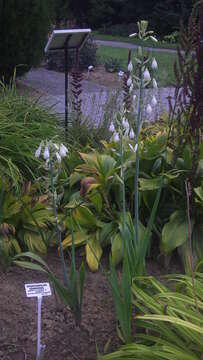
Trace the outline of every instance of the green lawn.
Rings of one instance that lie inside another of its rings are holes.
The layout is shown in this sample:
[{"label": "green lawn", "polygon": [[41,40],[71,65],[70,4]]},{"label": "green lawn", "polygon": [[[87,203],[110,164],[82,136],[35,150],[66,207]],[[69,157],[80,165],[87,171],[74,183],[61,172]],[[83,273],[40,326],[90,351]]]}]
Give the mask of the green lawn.
[{"label": "green lawn", "polygon": [[151,40],[143,41],[134,37],[133,38],[121,36],[117,36],[102,34],[96,31],[93,31],[93,35],[96,40],[118,41],[122,42],[126,42],[131,43],[137,45],[142,45],[146,47],[152,47],[170,49],[177,49],[177,44],[172,44],[165,42],[159,41],[156,43]]},{"label": "green lawn", "polygon": [[[147,52],[152,58],[155,57],[157,61],[158,65],[158,69],[155,76],[160,87],[161,86],[172,86],[175,82],[175,78],[173,70],[174,61],[175,61],[178,55],[171,53],[163,53],[157,51],[156,53],[152,52]],[[126,69],[128,56],[128,49],[120,48],[116,48],[108,46],[99,46],[97,53],[97,58],[99,63],[104,64],[107,59],[112,57],[113,58],[120,59],[121,63],[121,69],[124,70]],[[132,50],[132,56],[136,56],[137,50]]]}]

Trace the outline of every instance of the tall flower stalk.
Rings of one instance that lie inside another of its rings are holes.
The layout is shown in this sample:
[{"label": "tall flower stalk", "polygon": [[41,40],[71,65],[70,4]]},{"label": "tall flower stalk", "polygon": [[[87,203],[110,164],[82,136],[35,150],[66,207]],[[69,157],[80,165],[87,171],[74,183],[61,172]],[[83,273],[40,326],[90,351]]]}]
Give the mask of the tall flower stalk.
[{"label": "tall flower stalk", "polygon": [[[45,161],[45,169],[49,172],[50,176],[50,191],[52,195],[53,211],[56,231],[57,233],[62,267],[65,287],[60,282],[48,268],[45,263],[42,263],[41,259],[36,257],[33,259],[37,261],[45,267],[48,274],[55,287],[58,294],[61,298],[71,310],[75,318],[76,324],[80,326],[81,320],[81,315],[83,292],[84,281],[85,277],[85,271],[83,263],[78,272],[76,271],[75,260],[75,249],[72,214],[73,209],[71,209],[70,218],[71,222],[72,242],[72,258],[70,272],[69,276],[66,268],[64,255],[63,250],[60,226],[59,225],[57,215],[57,194],[55,186],[55,182],[58,177],[59,171],[59,167],[62,160],[68,153],[68,149],[62,144],[56,144],[51,141],[47,142],[42,142],[38,148],[35,153],[35,158],[40,158],[41,155]],[[27,257],[33,258],[33,255],[28,254]]]},{"label": "tall flower stalk", "polygon": [[[157,81],[153,78],[151,81],[150,71],[149,73],[148,67],[149,59],[145,59],[143,46],[140,46],[138,50],[138,55],[135,59],[137,63],[138,71],[138,77],[134,77],[135,86],[138,87],[137,115],[136,128],[136,145],[139,141],[139,137],[142,125],[143,99],[143,91],[146,86],[152,81],[153,83]],[[140,161],[139,150],[138,146],[136,156],[136,165],[134,181],[134,214],[136,237],[135,235],[136,240],[136,244],[138,245],[139,239],[139,191],[138,187],[139,175],[139,165]],[[132,37],[136,36],[140,39],[144,41],[148,40],[150,37],[153,41],[157,41],[153,35],[153,31],[147,31],[148,25],[147,21],[141,20],[143,21],[138,22],[138,26],[139,32],[129,36]],[[157,63],[155,57],[152,62],[152,70],[157,70]],[[149,103],[147,106],[147,113],[151,115],[152,108]],[[156,99],[153,95],[152,104],[156,104]]]}]

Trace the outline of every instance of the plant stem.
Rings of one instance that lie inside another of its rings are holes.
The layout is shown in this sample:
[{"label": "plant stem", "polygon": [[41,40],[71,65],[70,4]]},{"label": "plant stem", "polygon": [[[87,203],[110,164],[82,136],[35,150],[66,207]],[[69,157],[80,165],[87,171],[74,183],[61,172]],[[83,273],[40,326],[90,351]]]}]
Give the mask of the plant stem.
[{"label": "plant stem", "polygon": [[192,230],[190,214],[190,198],[191,194],[190,183],[188,179],[186,179],[185,184],[186,193],[187,203],[187,212],[188,230],[189,247],[190,251],[190,263],[192,278],[192,284],[196,309],[199,312],[197,300],[195,288],[194,277],[194,269],[193,260],[192,241]]},{"label": "plant stem", "polygon": [[126,214],[125,197],[125,180],[123,164],[123,136],[121,133],[120,147],[120,151],[121,167],[121,171],[122,187],[122,206],[123,222],[123,229],[124,227],[124,226],[126,218]]},{"label": "plant stem", "polygon": [[50,174],[51,186],[51,190],[53,198],[53,210],[56,227],[56,231],[57,231],[59,245],[61,261],[62,261],[62,267],[64,278],[64,282],[68,288],[69,284],[68,275],[67,273],[64,256],[61,237],[61,232],[58,225],[57,214],[57,206],[56,201],[54,184],[53,177],[53,166],[51,162],[50,169]]},{"label": "plant stem", "polygon": [[[136,154],[136,169],[134,181],[135,202],[134,207],[134,214],[135,224],[136,230],[135,228],[136,234],[135,238],[136,242],[137,246],[138,245],[139,237],[139,194],[138,190],[139,170],[139,149],[138,147]],[[139,135],[142,119],[142,107],[143,87],[143,78],[142,69],[144,61],[143,51],[143,47],[142,49],[142,61],[140,67],[140,82],[139,86],[138,103],[138,115],[137,119],[136,136],[136,143],[138,144]]]}]

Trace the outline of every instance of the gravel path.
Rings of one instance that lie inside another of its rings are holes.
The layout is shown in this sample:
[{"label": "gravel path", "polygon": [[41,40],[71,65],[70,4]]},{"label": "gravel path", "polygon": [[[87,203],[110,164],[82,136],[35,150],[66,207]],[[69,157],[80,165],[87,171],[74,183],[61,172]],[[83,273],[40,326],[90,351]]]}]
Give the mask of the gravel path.
[{"label": "gravel path", "polygon": [[[116,41],[98,40],[93,41],[98,45],[108,46],[112,47],[121,48],[132,49],[136,49],[140,46],[135,44],[124,42]],[[143,47],[145,51],[146,50],[151,52],[155,52],[172,53],[177,53],[177,50],[173,49],[158,48],[152,47]]]},{"label": "gravel path", "polygon": [[[118,89],[110,89],[104,86],[101,86],[86,80],[83,80],[82,85],[83,90],[82,95],[82,109],[83,115],[87,117],[89,121],[96,126],[100,124],[103,120],[104,113],[111,119],[114,115],[119,102],[121,102],[121,96]],[[43,105],[48,107],[52,107],[53,111],[63,116],[64,114],[64,105],[65,101],[64,90],[64,75],[65,74],[53,71],[49,71],[43,68],[39,68],[29,71],[21,80],[22,83],[43,93],[40,100]],[[173,96],[174,88],[161,88],[157,90],[149,89],[145,90],[144,99],[144,103],[147,104],[151,101],[152,95],[156,95],[158,102],[157,106],[153,108],[153,112],[149,119],[145,112],[143,117],[147,120],[154,120],[164,112],[168,112],[168,103],[167,96]]]}]

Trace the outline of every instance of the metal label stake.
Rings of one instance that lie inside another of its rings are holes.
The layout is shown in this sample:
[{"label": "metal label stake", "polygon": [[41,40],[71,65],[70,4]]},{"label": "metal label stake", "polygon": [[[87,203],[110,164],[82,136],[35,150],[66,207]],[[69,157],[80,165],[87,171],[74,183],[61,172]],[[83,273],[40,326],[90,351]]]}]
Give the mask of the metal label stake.
[{"label": "metal label stake", "polygon": [[42,300],[43,296],[49,296],[51,295],[51,291],[50,284],[48,283],[33,283],[31,284],[25,284],[26,295],[28,298],[33,297],[37,297],[37,355],[36,359],[38,360],[42,359],[43,352],[46,346],[41,344],[41,318]]}]

